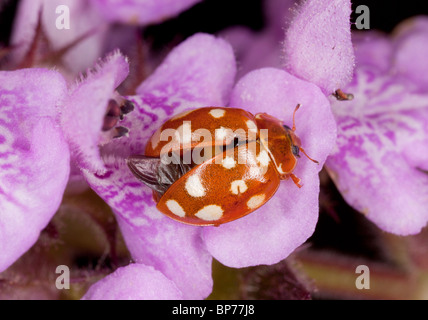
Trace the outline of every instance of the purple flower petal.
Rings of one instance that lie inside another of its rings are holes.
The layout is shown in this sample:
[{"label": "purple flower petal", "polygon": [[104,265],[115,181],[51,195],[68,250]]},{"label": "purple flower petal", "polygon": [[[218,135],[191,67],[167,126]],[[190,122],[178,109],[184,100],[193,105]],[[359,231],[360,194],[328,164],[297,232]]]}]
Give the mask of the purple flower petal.
[{"label": "purple flower petal", "polygon": [[428,28],[428,17],[423,15],[418,15],[420,16],[415,16],[407,19],[403,21],[397,26],[395,28],[393,32],[394,37],[397,41],[398,40],[403,37],[406,37],[414,33],[426,32]]},{"label": "purple flower petal", "polygon": [[208,249],[214,257],[224,264],[233,267],[243,267],[260,264],[273,264],[285,258],[312,235],[318,218],[318,204],[319,182],[318,173],[334,144],[336,136],[336,126],[330,108],[330,104],[319,88],[312,84],[296,78],[284,71],[277,69],[267,68],[251,72],[237,83],[232,95],[230,106],[244,108],[254,114],[262,112],[266,112],[284,121],[284,124],[292,125],[292,117],[295,106],[299,103],[303,104],[296,115],[297,133],[302,141],[302,145],[309,155],[320,162],[319,167],[304,157],[300,159],[294,174],[301,178],[304,186],[300,189],[290,180],[282,181],[280,187],[274,197],[258,210],[243,218],[216,228],[205,228],[203,236]]},{"label": "purple flower petal", "polygon": [[93,285],[84,296],[82,300],[175,300],[182,299],[182,295],[180,291],[172,281],[167,278],[160,272],[151,267],[140,264],[133,264],[120,268],[113,273],[104,278]]},{"label": "purple flower petal", "polygon": [[404,23],[398,27],[395,43],[394,57],[395,71],[417,83],[425,92],[427,92],[428,82],[428,62],[426,58],[428,54],[428,17],[420,17]]},{"label": "purple flower petal", "polygon": [[125,162],[126,157],[132,154],[143,154],[145,146],[153,132],[157,130],[166,118],[185,109],[213,105],[225,105],[230,93],[235,73],[235,68],[232,49],[227,43],[210,35],[199,34],[190,38],[173,50],[162,65],[139,88],[140,96],[128,98],[134,101],[136,109],[124,119],[123,125],[130,129],[129,137],[115,140],[103,147],[102,152],[108,171],[102,176],[93,174],[85,170],[84,172],[90,185],[114,210],[128,247],[134,259],[138,262],[153,266],[172,280],[183,293],[185,299],[197,299],[206,298],[212,290],[211,267],[212,257],[206,250],[201,237],[201,228],[184,225],[174,221],[163,215],[156,209],[151,190],[143,185],[132,175]]},{"label": "purple flower petal", "polygon": [[427,204],[428,206],[428,176],[420,170],[426,170],[428,161],[428,95],[415,93],[415,87],[401,79],[375,73],[370,70],[360,68],[356,73],[354,80],[345,90],[354,94],[354,100],[343,103],[334,102],[333,106],[338,124],[338,146],[326,163],[331,175],[346,201],[385,231],[401,235],[417,234],[428,220]]},{"label": "purple flower petal", "polygon": [[382,72],[387,72],[391,69],[392,63],[393,45],[387,36],[375,31],[365,31],[361,32],[357,32],[353,33],[352,38],[354,44],[356,64],[360,66],[363,65],[369,66],[374,69],[377,69]]},{"label": "purple flower petal", "polygon": [[[14,51],[13,59],[18,62],[22,59],[29,48],[34,37],[35,33],[40,11],[42,15],[42,22],[43,30],[47,37],[53,50],[60,50],[87,33],[94,31],[92,34],[68,51],[63,59],[68,69],[74,73],[78,73],[90,67],[102,53],[102,46],[105,36],[105,30],[100,28],[103,22],[97,11],[91,5],[87,0],[21,0],[19,6],[17,14],[15,19],[12,40],[12,44],[18,47]],[[70,29],[57,28],[57,21],[61,21],[60,17],[62,12],[58,14],[57,8],[64,5],[69,8],[70,25]]]},{"label": "purple flower petal", "polygon": [[276,34],[269,29],[261,33],[256,33],[242,27],[232,27],[221,33],[221,36],[231,43],[236,54],[239,67],[237,77],[239,79],[250,71],[261,68],[268,67],[276,67],[280,68],[282,65],[280,40]]},{"label": "purple flower petal", "polygon": [[63,96],[66,90],[65,82],[61,75],[55,72],[41,69],[24,69],[19,71],[9,72],[0,72],[0,253],[0,272],[6,269],[18,258],[35,243],[41,230],[45,227],[58,208],[68,179],[69,171],[69,153],[68,148],[55,120],[57,113],[56,104]]},{"label": "purple flower petal", "polygon": [[200,229],[178,223],[161,214],[156,208],[151,191],[135,179],[122,158],[115,163],[107,163],[108,172],[103,176],[94,176],[88,172],[84,172],[91,186],[114,210],[128,248],[136,262],[153,266],[175,282],[182,292],[185,298],[192,299],[199,299],[206,298],[212,290],[211,267],[211,257],[204,247],[200,234]]},{"label": "purple flower petal", "polygon": [[120,22],[130,24],[148,25],[147,24],[159,23],[172,17],[189,8],[202,0],[160,0],[156,1],[148,0],[92,0],[93,3],[96,4],[100,12],[111,22]]},{"label": "purple flower petal", "polygon": [[196,34],[188,39],[172,51],[161,65],[147,80],[143,82],[137,90],[138,94],[143,96],[152,106],[165,106],[169,114],[180,111],[176,109],[196,108],[204,106],[215,105],[223,106],[227,103],[236,75],[236,64],[231,46],[223,40],[206,34]]},{"label": "purple flower petal", "polygon": [[291,17],[296,1],[294,0],[267,0],[263,2],[266,18],[266,22],[271,30],[271,31],[275,33],[278,40],[282,41],[284,36],[284,27],[289,24]]},{"label": "purple flower petal", "polygon": [[143,82],[137,90],[138,96],[129,98],[135,103],[137,109],[123,120],[122,125],[129,129],[129,138],[116,140],[102,147],[104,154],[112,155],[119,154],[124,158],[132,154],[143,154],[147,143],[152,135],[163,123],[166,119],[185,110],[208,106],[224,106],[228,103],[236,74],[236,66],[233,51],[230,45],[223,40],[207,34],[196,34],[185,41],[174,49],[152,75]]},{"label": "purple flower petal", "polygon": [[105,171],[104,164],[99,154],[98,145],[101,139],[101,132],[109,100],[114,97],[114,91],[126,77],[129,71],[129,66],[127,60],[118,51],[109,56],[97,66],[94,71],[88,73],[87,77],[70,90],[69,94],[61,106],[62,110],[61,119],[62,126],[70,146],[74,161],[82,168],[101,173]]},{"label": "purple flower petal", "polygon": [[304,1],[301,6],[297,9],[296,14],[287,31],[284,46],[284,50],[286,62],[286,70],[298,77],[316,84],[328,95],[347,84],[351,80],[354,63],[354,56],[351,38],[350,24],[351,4],[349,0],[314,0],[312,1]]},{"label": "purple flower petal", "polygon": [[282,44],[284,36],[284,26],[288,25],[291,13],[291,8],[295,0],[268,0],[263,3],[266,19],[266,25],[263,30],[256,32],[241,26],[233,26],[220,33],[233,47],[238,61],[238,70],[237,79],[239,79],[244,75],[253,70],[266,67],[272,67],[281,68],[283,64],[282,61]]}]

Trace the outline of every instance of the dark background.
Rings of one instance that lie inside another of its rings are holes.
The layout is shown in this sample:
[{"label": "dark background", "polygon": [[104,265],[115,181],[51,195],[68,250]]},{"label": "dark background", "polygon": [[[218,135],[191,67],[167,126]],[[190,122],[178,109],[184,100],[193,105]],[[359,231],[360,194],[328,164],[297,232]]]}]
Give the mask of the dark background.
[{"label": "dark background", "polygon": [[[147,28],[145,32],[152,38],[159,42],[155,45],[161,45],[170,41],[174,38],[177,33],[185,37],[197,32],[215,33],[231,25],[245,25],[255,30],[259,30],[263,28],[264,24],[264,16],[262,10],[262,4],[263,0],[205,0],[187,11],[182,13],[179,17],[169,20],[161,25],[154,26]],[[367,5],[370,9],[370,19],[371,29],[377,29],[389,32],[401,21],[409,17],[416,15],[424,14],[428,15],[428,1],[422,0],[417,1],[387,0],[353,0],[353,9],[362,4]],[[13,20],[15,10],[19,0],[0,0],[0,43],[7,45]],[[352,15],[352,21],[355,21],[355,15]]]}]

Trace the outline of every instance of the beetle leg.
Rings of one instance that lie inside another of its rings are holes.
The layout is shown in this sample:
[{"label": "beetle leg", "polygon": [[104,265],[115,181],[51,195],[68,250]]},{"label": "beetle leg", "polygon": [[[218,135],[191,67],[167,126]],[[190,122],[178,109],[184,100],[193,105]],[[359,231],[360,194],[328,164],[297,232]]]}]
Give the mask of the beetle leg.
[{"label": "beetle leg", "polygon": [[301,179],[296,176],[292,173],[289,173],[288,175],[293,181],[296,185],[296,186],[300,188],[304,185],[300,184],[301,180]]}]

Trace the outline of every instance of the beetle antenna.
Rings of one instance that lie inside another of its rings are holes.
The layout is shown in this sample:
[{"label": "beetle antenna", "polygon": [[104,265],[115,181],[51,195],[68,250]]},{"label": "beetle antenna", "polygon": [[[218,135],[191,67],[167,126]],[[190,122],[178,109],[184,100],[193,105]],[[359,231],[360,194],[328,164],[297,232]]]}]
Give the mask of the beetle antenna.
[{"label": "beetle antenna", "polygon": [[299,147],[299,150],[310,160],[317,164],[318,164],[320,163],[316,160],[315,160],[308,156],[308,155],[302,147]]},{"label": "beetle antenna", "polygon": [[296,111],[300,108],[301,104],[297,104],[297,105],[293,113],[293,124],[292,131],[294,132],[296,129],[295,121],[295,117]]}]

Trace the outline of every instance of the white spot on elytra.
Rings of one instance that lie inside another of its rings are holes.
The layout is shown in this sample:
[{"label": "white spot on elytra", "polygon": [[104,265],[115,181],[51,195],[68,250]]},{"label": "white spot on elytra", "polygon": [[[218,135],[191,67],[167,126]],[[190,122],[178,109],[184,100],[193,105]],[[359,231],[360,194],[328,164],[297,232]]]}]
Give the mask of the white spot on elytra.
[{"label": "white spot on elytra", "polygon": [[222,160],[222,163],[223,167],[227,169],[231,169],[235,167],[236,163],[235,159],[231,157],[227,156]]},{"label": "white spot on elytra", "polygon": [[247,120],[246,122],[247,128],[248,126],[249,131],[255,131],[253,132],[257,131],[257,125],[251,120]]},{"label": "white spot on elytra", "polygon": [[185,188],[189,195],[193,197],[201,197],[205,196],[206,193],[199,176],[197,175],[191,175],[187,180],[185,184]]},{"label": "white spot on elytra", "polygon": [[277,165],[277,169],[280,174],[284,174],[287,173],[283,171],[282,167],[282,163],[280,163],[278,167]]},{"label": "white spot on elytra", "polygon": [[244,193],[248,188],[246,184],[243,180],[236,180],[231,183],[231,192],[236,195],[237,195],[240,193]]},{"label": "white spot on elytra", "polygon": [[180,217],[185,217],[185,212],[184,210],[178,202],[174,200],[168,200],[166,203],[166,205],[171,212],[176,215]]},{"label": "white spot on elytra", "polygon": [[250,198],[247,203],[248,208],[253,209],[255,209],[261,206],[266,197],[265,194],[258,194],[260,195],[256,195]]},{"label": "white spot on elytra", "polygon": [[209,113],[212,117],[216,118],[220,118],[223,117],[226,111],[222,109],[212,109]]},{"label": "white spot on elytra", "polygon": [[217,220],[221,218],[223,214],[223,210],[220,206],[216,205],[208,205],[203,208],[194,215],[201,219],[208,221],[213,221]]},{"label": "white spot on elytra", "polygon": [[265,167],[269,165],[270,159],[269,155],[268,154],[265,150],[262,150],[257,157],[257,161],[263,166]]},{"label": "white spot on elytra", "polygon": [[224,139],[227,135],[227,131],[229,130],[225,129],[227,128],[221,127],[220,128],[215,130],[215,136],[216,140],[224,140]]},{"label": "white spot on elytra", "polygon": [[178,127],[175,133],[175,137],[178,142],[179,140],[181,144],[187,144],[191,143],[192,134],[191,131],[191,123],[190,121],[186,121],[179,127]]}]

